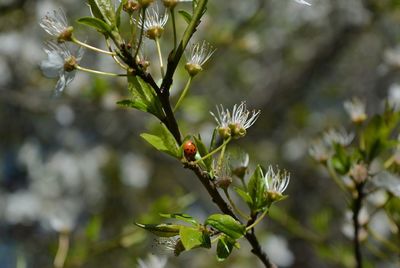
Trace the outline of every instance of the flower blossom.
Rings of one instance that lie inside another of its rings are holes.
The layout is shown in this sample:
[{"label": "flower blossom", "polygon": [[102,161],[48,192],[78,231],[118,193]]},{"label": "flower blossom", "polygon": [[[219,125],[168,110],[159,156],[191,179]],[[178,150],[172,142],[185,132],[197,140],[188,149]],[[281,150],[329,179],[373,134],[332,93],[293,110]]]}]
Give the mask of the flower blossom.
[{"label": "flower blossom", "polygon": [[296,3],[297,1],[297,3],[309,6],[310,6],[312,5],[308,2],[304,0],[295,0]]},{"label": "flower blossom", "polygon": [[185,56],[187,60],[187,62],[184,68],[188,71],[189,75],[194,76],[199,73],[202,69],[202,65],[210,58],[215,51],[211,45],[205,41],[201,43],[191,44],[189,48],[185,50]]},{"label": "flower blossom", "polygon": [[219,134],[225,139],[230,138],[228,137],[239,138],[245,136],[247,129],[254,124],[260,114],[260,110],[256,111],[254,109],[251,113],[247,108],[245,102],[243,102],[239,105],[234,105],[232,112],[220,105],[220,107],[217,106],[217,115],[211,112],[211,114],[215,119],[218,125]]},{"label": "flower blossom", "polygon": [[269,192],[274,192],[280,195],[284,194],[283,193],[286,189],[290,181],[290,173],[285,170],[281,170],[277,169],[276,173],[270,164],[267,172],[264,176],[264,178],[266,185],[266,190]]},{"label": "flower blossom", "polygon": [[323,137],[325,142],[330,145],[337,144],[339,144],[343,146],[347,146],[351,143],[354,138],[354,133],[348,133],[343,129],[340,130],[340,131],[333,129],[328,130],[330,131],[325,132]]},{"label": "flower blossom", "polygon": [[344,107],[346,111],[349,115],[352,121],[357,124],[360,123],[361,123],[367,119],[367,116],[365,110],[365,103],[358,99],[359,98],[355,98],[351,101],[345,101],[344,103]]},{"label": "flower blossom", "polygon": [[160,14],[160,12],[157,5],[154,7],[147,8],[145,13],[144,22],[143,21],[143,16],[141,15],[139,19],[140,20],[135,20],[138,25],[139,28],[143,28],[144,31],[146,36],[150,39],[154,40],[160,38],[164,30],[164,27],[167,22],[168,18],[168,14],[165,9],[164,14]]},{"label": "flower blossom", "polygon": [[39,24],[46,32],[52,36],[56,37],[58,42],[61,43],[67,41],[71,41],[73,29],[73,27],[69,25],[68,21],[64,12],[62,9],[57,10],[54,10],[52,14],[48,12],[41,20]]},{"label": "flower blossom", "polygon": [[141,268],[163,268],[165,267],[167,262],[167,258],[165,257],[160,257],[153,255],[149,254],[146,259],[147,260],[138,259],[138,267]]},{"label": "flower blossom", "polygon": [[72,54],[68,47],[64,43],[59,44],[52,42],[48,42],[46,48],[44,49],[49,59],[41,61],[41,68],[43,72],[47,77],[52,78],[58,77],[59,79],[56,85],[55,89],[56,95],[59,95],[65,88],[75,77],[75,70],[83,55],[83,50],[81,46],[76,52],[77,53]]}]

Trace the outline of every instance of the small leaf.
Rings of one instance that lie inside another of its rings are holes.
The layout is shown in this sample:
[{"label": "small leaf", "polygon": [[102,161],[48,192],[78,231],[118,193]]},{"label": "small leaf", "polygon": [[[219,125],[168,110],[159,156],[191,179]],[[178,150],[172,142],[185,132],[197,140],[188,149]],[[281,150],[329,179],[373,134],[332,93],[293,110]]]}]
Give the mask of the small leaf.
[{"label": "small leaf", "polygon": [[250,196],[252,200],[251,204],[251,208],[253,212],[257,212],[262,210],[265,208],[267,201],[265,194],[265,188],[266,186],[261,166],[258,165],[256,169],[252,175],[248,183],[248,193]]},{"label": "small leaf", "polygon": [[400,177],[396,175],[386,171],[382,171],[377,174],[372,178],[372,182],[375,186],[380,187],[391,193],[396,197],[400,197]]},{"label": "small leaf", "polygon": [[116,20],[115,16],[114,5],[111,0],[88,0],[88,2],[94,16],[101,20],[102,20],[111,26],[115,26],[116,24]]},{"label": "small leaf", "polygon": [[165,126],[164,124],[161,124],[161,132],[156,135],[144,133],[143,132],[140,136],[158,150],[166,153],[176,158],[180,159],[181,157],[181,151],[174,137],[173,136]]},{"label": "small leaf", "polygon": [[135,225],[153,233],[154,234],[160,237],[171,237],[179,235],[179,233],[180,229],[184,226],[179,225],[169,224],[145,224],[135,223]]},{"label": "small leaf", "polygon": [[200,247],[205,242],[204,239],[203,232],[196,228],[184,226],[182,226],[179,233],[181,241],[186,251],[196,247]]},{"label": "small leaf", "polygon": [[199,225],[197,221],[194,218],[187,214],[176,213],[174,214],[160,214],[161,217],[168,218],[172,218],[176,219],[181,220],[194,225],[194,226],[198,226]]},{"label": "small leaf", "polygon": [[140,77],[129,75],[128,78],[128,88],[132,95],[132,104],[135,105],[130,107],[146,112],[150,113],[154,115],[161,120],[164,118],[164,113],[160,102],[155,92],[151,86],[150,86],[144,81]]},{"label": "small leaf", "polygon": [[252,199],[248,192],[247,192],[240,188],[236,187],[234,187],[234,189],[239,196],[241,197],[244,202],[248,204],[250,208],[252,207],[253,203]]},{"label": "small leaf", "polygon": [[178,12],[182,17],[188,24],[190,23],[192,19],[192,15],[187,12],[183,10],[179,10]]},{"label": "small leaf", "polygon": [[111,27],[103,21],[97,18],[91,17],[83,17],[77,20],[78,23],[86,25],[92,27],[96,29],[107,36],[109,36],[111,32]]},{"label": "small leaf", "polygon": [[225,234],[234,239],[236,239],[240,238],[245,234],[246,230],[245,226],[230,216],[229,215],[217,214],[212,214],[214,215],[209,216],[204,224],[209,225]]},{"label": "small leaf", "polygon": [[123,8],[123,6],[126,1],[121,1],[117,9],[116,13],[115,17],[116,15],[116,24],[117,28],[119,28],[121,19],[121,12]]},{"label": "small leaf", "polygon": [[221,236],[218,241],[217,246],[217,260],[220,261],[224,261],[231,253],[236,243],[237,245],[236,241],[226,236]]}]

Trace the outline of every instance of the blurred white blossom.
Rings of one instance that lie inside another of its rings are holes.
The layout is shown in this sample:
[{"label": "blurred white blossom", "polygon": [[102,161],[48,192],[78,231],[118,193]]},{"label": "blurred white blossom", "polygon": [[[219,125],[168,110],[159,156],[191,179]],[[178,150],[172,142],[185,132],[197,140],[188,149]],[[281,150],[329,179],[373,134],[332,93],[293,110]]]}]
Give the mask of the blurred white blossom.
[{"label": "blurred white blossom", "polygon": [[149,254],[148,255],[145,260],[139,259],[138,258],[138,262],[139,268],[163,268],[165,267],[167,262],[167,258],[163,256],[157,256]]}]

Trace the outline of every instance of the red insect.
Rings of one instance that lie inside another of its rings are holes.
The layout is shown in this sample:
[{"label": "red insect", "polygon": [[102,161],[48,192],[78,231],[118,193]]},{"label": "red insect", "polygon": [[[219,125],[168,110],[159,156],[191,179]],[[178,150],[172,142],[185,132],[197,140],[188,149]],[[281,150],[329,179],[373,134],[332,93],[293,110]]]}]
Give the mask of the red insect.
[{"label": "red insect", "polygon": [[197,152],[197,148],[195,144],[190,140],[187,140],[183,145],[184,156],[190,161],[194,161],[195,160],[195,156]]}]

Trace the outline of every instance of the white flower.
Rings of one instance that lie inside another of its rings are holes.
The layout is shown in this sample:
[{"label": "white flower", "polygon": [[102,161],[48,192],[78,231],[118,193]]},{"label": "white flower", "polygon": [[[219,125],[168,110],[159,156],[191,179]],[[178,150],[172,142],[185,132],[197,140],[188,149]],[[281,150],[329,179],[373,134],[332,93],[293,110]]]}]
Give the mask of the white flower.
[{"label": "white flower", "polygon": [[48,56],[47,60],[42,61],[41,68],[45,76],[52,78],[59,77],[55,90],[57,95],[61,93],[70,82],[74,79],[76,66],[82,58],[83,54],[83,50],[81,46],[74,55],[70,51],[66,45],[62,43],[61,44],[57,44],[53,42],[48,42],[45,51]]},{"label": "white flower", "polygon": [[185,56],[187,60],[185,67],[191,76],[193,76],[202,71],[202,66],[212,55],[215,51],[211,45],[205,41],[201,42],[203,43],[198,43],[190,45],[185,51]]},{"label": "white flower", "polygon": [[272,167],[273,166],[269,165],[267,173],[264,176],[265,183],[267,192],[275,194],[282,195],[283,193],[286,189],[290,181],[290,173],[285,170],[281,170],[277,169],[276,173]]},{"label": "white flower", "polygon": [[260,110],[256,111],[254,109],[251,113],[247,108],[245,102],[241,102],[240,106],[235,104],[231,112],[227,109],[225,109],[221,104],[219,108],[217,105],[217,115],[211,112],[210,113],[215,119],[217,123],[220,134],[224,139],[230,137],[238,138],[242,137],[246,134],[246,130],[255,123],[260,113]]},{"label": "white flower", "polygon": [[58,42],[62,42],[71,40],[73,28],[69,25],[68,21],[64,12],[62,9],[57,10],[59,11],[53,10],[53,14],[49,13],[46,14],[41,20],[39,24],[47,33],[57,38]]},{"label": "white flower", "polygon": [[140,16],[139,20],[135,20],[138,25],[139,28],[143,28],[143,29],[145,33],[148,38],[154,40],[160,37],[164,31],[164,27],[167,22],[168,18],[168,14],[166,10],[161,15],[157,5],[154,6],[156,7],[151,7],[146,9],[144,24],[143,21],[143,16]]},{"label": "white flower", "polygon": [[364,102],[357,98],[353,98],[352,101],[345,101],[344,103],[344,107],[347,112],[350,116],[351,120],[355,123],[361,123],[367,119],[365,104]]},{"label": "white flower", "polygon": [[329,149],[325,143],[320,139],[318,139],[312,143],[309,149],[309,153],[312,158],[316,161],[321,163],[325,163],[329,158],[331,155],[331,153]]},{"label": "white flower", "polygon": [[308,2],[304,0],[295,0],[297,3],[309,6],[310,6],[312,5]]},{"label": "white flower", "polygon": [[354,137],[354,133],[347,133],[346,130],[342,129],[339,131],[334,129],[330,129],[330,130],[324,133],[323,137],[325,142],[330,145],[337,144],[341,144],[339,145],[345,146],[349,145],[352,141]]},{"label": "white flower", "polygon": [[160,257],[153,255],[149,254],[146,259],[145,261],[141,259],[138,259],[138,262],[139,268],[163,268],[165,267],[167,262],[167,258],[165,257]]},{"label": "white flower", "polygon": [[400,110],[400,85],[398,84],[394,84],[390,86],[388,92],[388,102],[391,108],[392,107],[395,111]]}]

